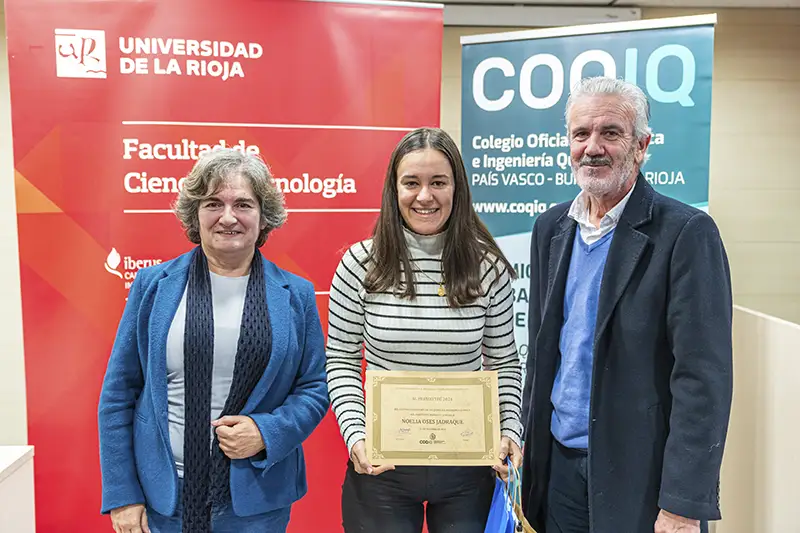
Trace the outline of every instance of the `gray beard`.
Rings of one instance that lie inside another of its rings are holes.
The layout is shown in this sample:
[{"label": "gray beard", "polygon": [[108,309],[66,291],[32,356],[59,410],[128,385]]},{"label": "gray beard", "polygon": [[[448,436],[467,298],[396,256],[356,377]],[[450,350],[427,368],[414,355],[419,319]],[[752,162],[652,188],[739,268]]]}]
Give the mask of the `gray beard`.
[{"label": "gray beard", "polygon": [[577,182],[581,189],[591,196],[602,197],[619,193],[624,189],[627,182],[633,173],[635,165],[634,156],[634,152],[631,151],[618,169],[612,169],[612,176],[609,178],[600,178],[593,176],[589,173],[577,172],[573,169]]}]

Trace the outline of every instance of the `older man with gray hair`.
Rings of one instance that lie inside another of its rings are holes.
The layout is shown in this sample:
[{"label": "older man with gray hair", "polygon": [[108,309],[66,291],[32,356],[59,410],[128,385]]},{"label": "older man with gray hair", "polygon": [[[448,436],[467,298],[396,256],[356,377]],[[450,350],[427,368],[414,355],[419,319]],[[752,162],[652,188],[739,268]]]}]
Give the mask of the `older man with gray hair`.
[{"label": "older man with gray hair", "polygon": [[719,476],[732,399],[732,299],[728,260],[717,226],[707,214],[656,192],[641,174],[651,137],[648,100],[640,88],[622,80],[601,77],[584,79],[574,87],[565,108],[572,168],[582,192],[573,200],[553,207],[538,218],[532,231],[529,336],[531,345],[523,401],[525,441],[523,473],[523,510],[538,533],[697,533],[707,531],[707,520],[719,520]]}]

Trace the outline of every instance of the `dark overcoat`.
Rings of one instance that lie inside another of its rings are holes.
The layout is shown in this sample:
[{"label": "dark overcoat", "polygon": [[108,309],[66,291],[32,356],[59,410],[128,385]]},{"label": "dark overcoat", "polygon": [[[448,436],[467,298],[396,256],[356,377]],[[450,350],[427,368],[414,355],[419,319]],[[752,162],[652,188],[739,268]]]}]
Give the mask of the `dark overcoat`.
[{"label": "dark overcoat", "polygon": [[[656,192],[639,173],[636,185],[615,229],[601,283],[595,335],[590,410],[588,472],[589,513],[592,533],[650,533],[660,509],[703,521],[719,519],[719,476],[732,399],[732,297],[728,261],[717,227],[708,214]],[[551,440],[551,394],[559,359],[559,338],[562,325],[565,289],[577,223],[568,216],[569,202],[551,208],[538,218],[532,231],[529,325],[530,351],[523,397],[525,432],[523,479],[523,509],[538,533],[545,533]]]}]

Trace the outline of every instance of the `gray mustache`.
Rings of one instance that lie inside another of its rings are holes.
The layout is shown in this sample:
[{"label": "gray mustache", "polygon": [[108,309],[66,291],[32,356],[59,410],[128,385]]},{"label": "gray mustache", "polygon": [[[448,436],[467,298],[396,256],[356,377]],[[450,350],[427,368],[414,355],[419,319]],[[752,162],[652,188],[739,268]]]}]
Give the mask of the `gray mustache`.
[{"label": "gray mustache", "polygon": [[584,157],[579,161],[580,166],[588,165],[592,165],[596,166],[601,165],[611,166],[612,162],[610,158],[606,157]]}]

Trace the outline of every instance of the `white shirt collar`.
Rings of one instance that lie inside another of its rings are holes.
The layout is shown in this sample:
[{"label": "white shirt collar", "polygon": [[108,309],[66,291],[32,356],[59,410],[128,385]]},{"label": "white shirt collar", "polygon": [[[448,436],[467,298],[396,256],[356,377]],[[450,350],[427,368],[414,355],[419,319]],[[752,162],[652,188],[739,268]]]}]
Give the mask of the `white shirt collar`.
[{"label": "white shirt collar", "polygon": [[604,215],[600,222],[599,227],[595,227],[590,221],[588,195],[582,190],[571,204],[568,214],[569,217],[577,221],[583,241],[588,245],[590,245],[599,240],[616,228],[627,203],[631,196],[635,187],[635,181],[633,186],[623,199]]},{"label": "white shirt collar", "polygon": [[[588,196],[585,191],[581,191],[572,203],[569,210],[568,215],[582,225],[593,226],[590,221]],[[600,223],[601,227],[608,224],[616,226],[635,188],[636,184],[635,181],[633,186],[623,199],[622,199],[610,210],[605,215]]]}]

